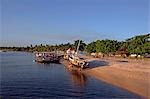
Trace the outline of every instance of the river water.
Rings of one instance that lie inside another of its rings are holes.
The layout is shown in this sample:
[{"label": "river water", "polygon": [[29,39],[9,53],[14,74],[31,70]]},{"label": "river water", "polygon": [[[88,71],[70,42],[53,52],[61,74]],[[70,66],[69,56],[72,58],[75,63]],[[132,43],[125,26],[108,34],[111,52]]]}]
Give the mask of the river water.
[{"label": "river water", "polygon": [[0,97],[5,98],[11,98],[18,99],[23,98],[27,99],[34,98],[34,99],[41,98],[57,98],[62,99],[67,98],[71,99],[84,98],[94,99],[105,98],[131,98],[136,99],[141,97],[137,95],[122,89],[115,86],[113,86],[102,81],[96,79],[90,76],[88,76],[76,71],[71,71],[67,69],[64,65],[60,64],[53,64],[55,63],[49,64],[41,64],[33,62],[33,55],[32,53],[22,52],[0,52],[1,59],[0,70],[0,74],[1,74],[0,78],[1,84],[0,89]]}]

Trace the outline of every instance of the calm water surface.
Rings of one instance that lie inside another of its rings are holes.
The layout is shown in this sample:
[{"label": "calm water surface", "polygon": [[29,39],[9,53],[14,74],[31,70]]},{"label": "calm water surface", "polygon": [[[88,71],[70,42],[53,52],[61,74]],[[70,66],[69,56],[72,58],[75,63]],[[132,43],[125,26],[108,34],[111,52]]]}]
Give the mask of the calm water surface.
[{"label": "calm water surface", "polygon": [[117,87],[113,86],[89,76],[81,74],[80,72],[74,71],[70,71],[67,69],[61,64],[40,64],[33,62],[33,57],[32,53],[20,52],[1,52],[0,54],[1,58],[1,62],[0,66],[1,72],[0,81],[1,79],[1,85],[0,96],[6,98],[36,98],[66,98],[72,99],[73,98],[88,98],[92,99],[97,98],[95,99],[104,98],[131,98],[136,99],[141,97],[132,93]]}]

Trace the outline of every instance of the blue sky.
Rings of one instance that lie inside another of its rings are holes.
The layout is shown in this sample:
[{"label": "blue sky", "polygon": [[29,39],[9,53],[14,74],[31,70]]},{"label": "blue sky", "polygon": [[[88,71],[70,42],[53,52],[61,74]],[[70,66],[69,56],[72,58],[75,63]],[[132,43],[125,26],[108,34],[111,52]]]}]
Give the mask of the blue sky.
[{"label": "blue sky", "polygon": [[148,0],[1,0],[1,29],[1,41],[0,46],[24,46],[32,44],[58,44],[62,43],[73,42],[74,40],[81,39],[88,43],[88,42],[93,41],[99,39],[107,39],[124,40],[131,37],[136,35],[148,33],[148,10],[149,5]]}]

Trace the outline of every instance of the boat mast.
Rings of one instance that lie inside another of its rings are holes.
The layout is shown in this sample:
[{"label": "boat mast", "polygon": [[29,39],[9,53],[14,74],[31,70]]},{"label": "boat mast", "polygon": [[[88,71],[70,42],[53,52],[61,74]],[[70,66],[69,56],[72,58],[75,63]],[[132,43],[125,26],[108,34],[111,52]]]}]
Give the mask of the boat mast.
[{"label": "boat mast", "polygon": [[80,44],[80,40],[79,40],[76,52],[77,55],[78,53],[78,52]]}]

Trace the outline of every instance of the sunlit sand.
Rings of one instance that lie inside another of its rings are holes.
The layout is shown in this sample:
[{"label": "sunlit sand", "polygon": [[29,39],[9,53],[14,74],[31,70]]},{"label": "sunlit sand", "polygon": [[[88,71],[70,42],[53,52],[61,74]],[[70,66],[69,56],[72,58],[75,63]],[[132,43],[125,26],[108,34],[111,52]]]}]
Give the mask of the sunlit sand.
[{"label": "sunlit sand", "polygon": [[109,58],[105,59],[107,58],[102,59],[90,58],[89,61],[98,60],[105,61],[110,63],[104,66],[97,66],[93,68],[89,69],[85,71],[84,72],[89,75],[96,77],[98,79],[102,80],[106,82],[120,87],[128,90],[135,93],[145,97],[146,98],[150,98],[150,65],[150,61],[148,60],[143,60],[125,59]]}]

